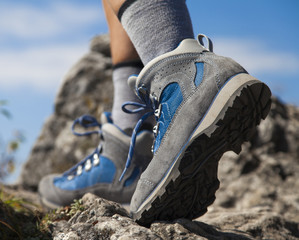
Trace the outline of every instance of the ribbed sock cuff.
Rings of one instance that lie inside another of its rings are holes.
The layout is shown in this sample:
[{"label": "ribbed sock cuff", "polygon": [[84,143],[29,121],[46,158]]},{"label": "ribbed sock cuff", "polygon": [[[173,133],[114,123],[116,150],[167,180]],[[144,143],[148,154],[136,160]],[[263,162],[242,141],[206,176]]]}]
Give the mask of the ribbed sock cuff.
[{"label": "ribbed sock cuff", "polygon": [[138,0],[126,0],[122,5],[119,10],[117,16],[120,22],[121,22],[121,18],[126,9],[130,6],[136,1]]},{"label": "ribbed sock cuff", "polygon": [[130,61],[127,61],[115,64],[112,66],[113,70],[114,70],[118,68],[125,67],[130,67],[143,68],[144,66],[141,60],[134,60]]}]

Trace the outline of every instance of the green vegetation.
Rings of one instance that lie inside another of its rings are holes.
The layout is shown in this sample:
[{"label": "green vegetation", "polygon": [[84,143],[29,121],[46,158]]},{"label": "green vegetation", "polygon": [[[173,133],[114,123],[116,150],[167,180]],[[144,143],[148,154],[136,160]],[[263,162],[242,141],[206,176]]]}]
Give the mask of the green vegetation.
[{"label": "green vegetation", "polygon": [[52,224],[58,221],[64,220],[68,220],[78,212],[84,210],[81,200],[77,200],[70,206],[47,212],[44,211],[41,206],[37,206],[23,199],[15,197],[6,193],[2,190],[0,193],[0,239],[23,239],[25,240],[52,239],[50,229]]},{"label": "green vegetation", "polygon": [[7,105],[7,101],[4,100],[0,100],[0,114],[1,114],[8,118],[11,118],[11,114],[10,113],[5,107]]},{"label": "green vegetation", "polygon": [[[68,220],[78,212],[84,210],[81,200],[77,200],[70,206],[47,212],[40,206],[32,203],[24,199],[16,197],[6,192],[4,187],[0,188],[0,239],[12,239],[33,240],[44,239],[42,240],[52,239],[51,232],[51,227],[55,222],[63,220]],[[16,131],[11,138],[4,141],[0,138],[0,180],[4,180],[6,176],[14,171],[15,167],[15,152],[19,149],[20,145],[25,139],[21,132]],[[11,114],[6,108],[8,102],[0,100],[0,117],[2,116],[9,119],[11,118]]]},{"label": "green vegetation", "polygon": [[[25,138],[23,134],[19,131],[14,131],[12,138],[8,140],[4,140],[0,138],[0,180],[4,180],[6,176],[12,173],[15,169],[15,156],[16,152],[19,148],[21,143],[25,141]],[[9,119],[13,117],[12,116],[11,113],[7,110],[6,105],[7,107],[7,101],[1,100],[0,101],[0,115],[1,115]]]}]

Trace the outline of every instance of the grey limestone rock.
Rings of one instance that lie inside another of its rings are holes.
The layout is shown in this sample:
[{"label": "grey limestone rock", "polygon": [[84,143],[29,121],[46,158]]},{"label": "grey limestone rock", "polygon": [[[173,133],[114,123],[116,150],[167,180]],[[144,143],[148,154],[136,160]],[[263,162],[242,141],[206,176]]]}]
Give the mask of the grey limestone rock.
[{"label": "grey limestone rock", "polygon": [[71,132],[71,126],[74,120],[84,114],[91,114],[99,119],[102,112],[111,109],[113,93],[113,87],[111,79],[111,62],[108,35],[94,37],[90,45],[91,51],[84,56],[71,68],[66,76],[56,97],[55,104],[54,113],[48,118],[43,127],[39,137],[33,147],[29,157],[22,170],[20,181],[25,188],[36,189],[41,178],[46,175],[52,173],[61,173],[82,159],[93,149],[98,145],[99,141],[98,136],[84,137],[80,137],[74,136]]},{"label": "grey limestone rock", "polygon": [[81,239],[160,239],[160,237],[145,227],[140,226],[131,219],[127,211],[117,203],[111,202],[97,197],[91,194],[86,194],[82,199],[85,210],[74,215],[69,221],[64,224],[59,223],[54,225],[53,236],[58,239],[66,239],[68,238],[57,238],[62,236],[65,237],[66,235],[77,236]]},{"label": "grey limestone rock", "polygon": [[54,224],[52,234],[55,239],[152,239],[233,239],[295,239],[299,239],[299,232],[298,223],[287,219],[277,213],[272,212],[271,208],[265,207],[256,207],[244,210],[229,210],[221,208],[215,208],[201,218],[192,221],[185,219],[178,219],[172,222],[155,222],[151,224],[150,228],[141,227],[131,219],[125,209],[117,204],[97,197],[91,194],[86,194],[82,199],[85,210],[78,213],[68,221],[61,221]]}]

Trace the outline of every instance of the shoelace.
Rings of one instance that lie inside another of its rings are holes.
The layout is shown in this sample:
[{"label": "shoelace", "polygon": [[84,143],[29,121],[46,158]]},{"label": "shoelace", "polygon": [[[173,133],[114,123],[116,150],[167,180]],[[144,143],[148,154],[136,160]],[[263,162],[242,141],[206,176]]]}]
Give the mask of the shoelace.
[{"label": "shoelace", "polygon": [[[142,98],[140,93],[145,92],[146,92],[146,90],[144,86],[137,90],[138,92],[139,97],[143,99],[144,104],[139,103],[135,102],[125,102],[122,106],[122,110],[127,113],[132,114],[138,113],[145,110],[150,110],[144,114],[138,121],[133,131],[131,139],[129,151],[128,156],[125,167],[120,177],[119,181],[121,181],[123,178],[127,170],[130,166],[133,157],[137,134],[140,128],[147,118],[151,116],[151,115],[155,115],[156,116],[156,120],[158,120],[158,116],[156,115],[157,111],[156,111],[158,104],[157,98],[154,96],[150,96],[150,98],[146,98],[146,97],[145,93]],[[128,109],[125,107],[129,106],[138,107],[137,109]],[[153,128],[157,130],[157,125]]]},{"label": "shoelace", "polygon": [[[91,135],[96,133],[97,134],[101,135],[102,133],[101,129],[101,125],[97,120],[95,117],[88,115],[84,115],[74,120],[71,130],[72,129],[73,134],[77,136],[86,136]],[[100,144],[100,146],[96,148],[94,152],[68,170],[61,176],[66,177],[70,180],[72,179],[76,176],[81,175],[81,174],[83,170],[83,166],[86,171],[88,171],[94,166],[98,165],[100,162],[99,156],[101,151],[102,146]],[[75,131],[74,129],[77,124],[81,124],[80,125],[85,128],[94,127],[99,127],[99,131],[91,131],[80,133]]]},{"label": "shoelace", "polygon": [[[82,115],[82,116],[74,120],[73,124],[71,130],[72,128],[72,133],[77,136],[85,136],[90,135],[96,133],[101,134],[101,125],[97,120],[95,117],[88,115]],[[81,133],[76,132],[74,129],[77,124],[79,124],[83,127],[85,128],[94,127],[99,127],[100,130],[98,131],[92,131]]]}]

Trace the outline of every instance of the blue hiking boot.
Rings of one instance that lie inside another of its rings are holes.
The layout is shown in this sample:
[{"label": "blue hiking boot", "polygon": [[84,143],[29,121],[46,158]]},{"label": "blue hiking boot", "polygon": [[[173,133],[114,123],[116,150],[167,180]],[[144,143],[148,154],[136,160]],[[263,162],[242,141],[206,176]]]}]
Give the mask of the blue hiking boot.
[{"label": "blue hiking boot", "polygon": [[52,174],[45,177],[41,180],[38,189],[42,203],[49,208],[54,208],[69,205],[76,199],[81,198],[84,194],[89,192],[103,198],[121,203],[129,203],[141,173],[145,169],[152,157],[151,148],[153,139],[153,135],[151,131],[146,130],[138,131],[136,143],[136,155],[132,162],[132,168],[126,178],[119,182],[120,175],[125,165],[129,149],[131,137],[118,128],[112,121],[108,113],[102,115],[101,125],[96,119],[90,116],[84,116],[76,120],[73,126],[78,123],[85,127],[93,127],[98,126],[101,130],[89,132],[83,134],[75,133],[77,135],[88,135],[94,133],[99,133],[102,139],[100,145],[96,148],[94,152],[62,175]]},{"label": "blue hiking boot", "polygon": [[[248,74],[246,70],[230,58],[219,56],[212,52],[212,42],[205,35],[199,35],[197,40],[193,39],[186,39],[174,50],[156,58],[147,64],[138,76],[129,78],[130,85],[135,83],[135,92],[144,103],[140,108],[149,108],[155,116],[157,123],[154,129],[155,139],[153,147],[153,158],[148,166],[141,176],[131,202],[131,214],[136,221],[143,225],[148,225],[156,220],[171,220],[179,218],[193,219],[202,215],[207,211],[207,207],[215,201],[215,191],[219,188],[219,181],[217,177],[218,162],[225,151],[231,150],[237,153],[241,152],[241,144],[250,139],[261,120],[266,118],[271,106],[271,93],[269,88],[263,83]],[[209,46],[204,48],[203,38],[207,39]]]}]

